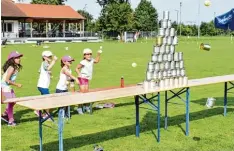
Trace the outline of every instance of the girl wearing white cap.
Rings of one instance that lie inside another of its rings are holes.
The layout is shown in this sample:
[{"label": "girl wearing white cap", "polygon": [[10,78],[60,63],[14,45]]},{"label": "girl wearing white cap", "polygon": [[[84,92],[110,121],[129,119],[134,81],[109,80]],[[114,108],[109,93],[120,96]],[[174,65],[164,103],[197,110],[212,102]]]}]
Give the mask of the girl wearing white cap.
[{"label": "girl wearing white cap", "polygon": [[[39,91],[40,91],[41,95],[51,94],[49,92],[50,81],[51,75],[51,70],[57,60],[57,58],[55,55],[53,58],[53,55],[51,51],[43,51],[42,53],[42,57],[43,63],[42,61],[41,66],[39,70],[40,75],[39,78],[37,86]],[[38,111],[34,111],[34,112],[38,117],[39,115]],[[49,110],[47,110],[48,115],[49,114]]]},{"label": "girl wearing white cap", "polygon": [[[83,50],[83,60],[77,65],[76,69],[77,75],[78,73],[78,78],[80,85],[80,92],[84,93],[89,91],[89,82],[92,78],[93,70],[93,65],[94,63],[98,63],[100,60],[100,55],[102,52],[102,50],[99,50],[96,58],[94,60],[92,57],[92,50],[88,48],[87,48]],[[77,110],[77,111],[79,114],[83,114],[83,111],[80,105]],[[84,108],[87,112],[90,112],[90,107],[86,104]]]},{"label": "girl wearing white cap", "polygon": [[[3,69],[4,74],[2,76],[1,85],[1,89],[3,97],[5,97],[5,99],[15,98],[16,97],[13,89],[11,86],[15,86],[19,88],[23,87],[22,86],[21,84],[15,82],[18,72],[22,69],[22,65],[20,64],[21,60],[21,57],[24,55],[19,53],[16,51],[12,51],[8,56],[7,60],[4,64],[2,69]],[[8,126],[16,126],[16,124],[14,120],[13,112],[13,108],[15,104],[16,103],[8,103],[5,112],[0,116],[7,121],[8,121]]]}]

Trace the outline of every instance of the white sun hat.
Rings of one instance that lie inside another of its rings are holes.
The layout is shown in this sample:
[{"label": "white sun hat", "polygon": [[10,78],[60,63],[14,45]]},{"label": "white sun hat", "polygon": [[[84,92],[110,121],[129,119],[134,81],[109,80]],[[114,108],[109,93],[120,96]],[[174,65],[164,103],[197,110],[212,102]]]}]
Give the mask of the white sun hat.
[{"label": "white sun hat", "polygon": [[92,50],[90,48],[86,48],[83,50],[83,54],[92,53]]},{"label": "white sun hat", "polygon": [[51,51],[43,51],[42,53],[42,57],[49,57],[53,55]]}]

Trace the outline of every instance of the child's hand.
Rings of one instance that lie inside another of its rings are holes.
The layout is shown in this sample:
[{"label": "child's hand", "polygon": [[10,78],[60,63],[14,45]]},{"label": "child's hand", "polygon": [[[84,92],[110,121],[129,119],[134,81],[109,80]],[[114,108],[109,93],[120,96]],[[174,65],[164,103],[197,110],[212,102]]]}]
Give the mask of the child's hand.
[{"label": "child's hand", "polygon": [[54,61],[57,61],[58,58],[55,56],[53,58]]},{"label": "child's hand", "polygon": [[98,50],[98,53],[101,54],[102,52],[102,50]]},{"label": "child's hand", "polygon": [[22,86],[22,84],[17,84],[16,86],[19,88],[23,87]]},{"label": "child's hand", "polygon": [[79,86],[80,84],[80,83],[78,79],[76,77],[76,82]]}]

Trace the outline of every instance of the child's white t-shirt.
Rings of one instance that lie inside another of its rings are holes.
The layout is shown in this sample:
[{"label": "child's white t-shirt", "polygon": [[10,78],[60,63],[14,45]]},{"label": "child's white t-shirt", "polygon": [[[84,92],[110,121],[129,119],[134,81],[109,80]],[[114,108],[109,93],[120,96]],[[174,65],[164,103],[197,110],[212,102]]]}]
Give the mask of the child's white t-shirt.
[{"label": "child's white t-shirt", "polygon": [[[56,89],[63,90],[68,90],[67,81],[70,79],[69,76],[68,76],[61,71],[60,74],[59,82],[58,83],[56,87]],[[67,71],[71,74],[72,73],[71,69],[67,69]]]},{"label": "child's white t-shirt", "polygon": [[44,61],[45,62],[42,62],[41,66],[39,72],[40,70],[40,74],[37,87],[45,88],[49,88],[50,82],[50,71],[47,70],[47,69],[49,65],[48,63]]},{"label": "child's white t-shirt", "polygon": [[82,65],[84,66],[82,67],[80,72],[81,74],[81,76],[79,77],[84,78],[90,80],[92,79],[93,70],[93,66],[95,59],[92,58],[90,61],[85,59],[80,62],[81,66]]}]

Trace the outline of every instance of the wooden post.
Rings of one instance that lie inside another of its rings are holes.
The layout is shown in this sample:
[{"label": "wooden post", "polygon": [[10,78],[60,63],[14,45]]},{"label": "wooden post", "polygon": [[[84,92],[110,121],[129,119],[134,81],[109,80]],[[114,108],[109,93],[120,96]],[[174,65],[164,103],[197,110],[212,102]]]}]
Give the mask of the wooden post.
[{"label": "wooden post", "polygon": [[31,31],[30,29],[31,33],[31,39],[33,35],[32,36],[33,26],[33,21],[29,24],[31,24]]},{"label": "wooden post", "polygon": [[83,38],[84,36],[84,20],[82,21],[83,27]]},{"label": "wooden post", "polygon": [[23,34],[24,36],[22,37],[25,37],[26,33],[25,28],[25,24],[26,20],[24,18],[24,30]]},{"label": "wooden post", "polygon": [[48,37],[48,20],[46,20],[46,37]]},{"label": "wooden post", "polygon": [[4,19],[2,23],[2,27],[3,31],[2,29],[3,33],[3,37],[5,37],[5,27],[4,23],[5,25],[4,21]]},{"label": "wooden post", "polygon": [[75,23],[75,27],[77,33],[78,30],[77,23]]},{"label": "wooden post", "polygon": [[65,19],[63,22],[63,37],[65,37]]},{"label": "wooden post", "polygon": [[80,38],[81,36],[81,21],[80,23]]},{"label": "wooden post", "polygon": [[70,23],[68,23],[68,29],[70,32]]}]

